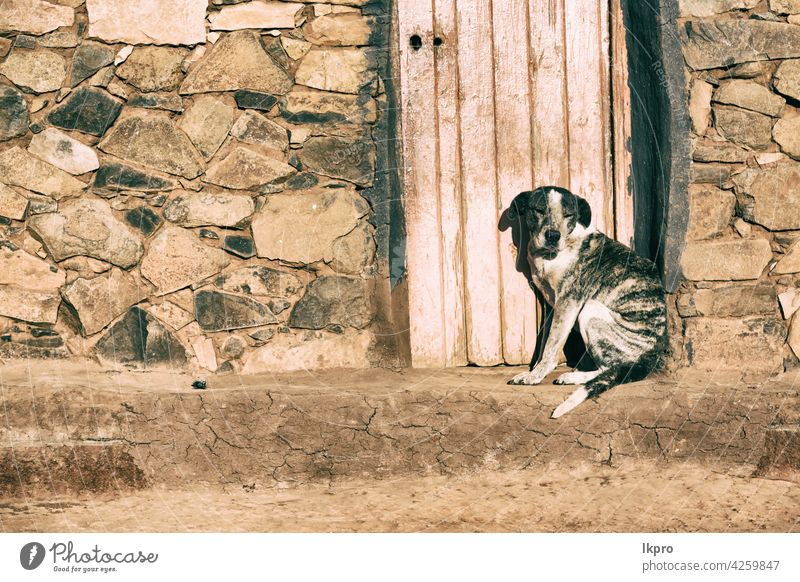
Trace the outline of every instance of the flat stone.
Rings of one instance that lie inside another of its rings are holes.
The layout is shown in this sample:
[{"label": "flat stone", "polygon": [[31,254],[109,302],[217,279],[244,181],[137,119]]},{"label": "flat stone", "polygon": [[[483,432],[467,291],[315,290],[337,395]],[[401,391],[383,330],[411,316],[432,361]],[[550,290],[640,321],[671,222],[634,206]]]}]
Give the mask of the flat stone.
[{"label": "flat stone", "polygon": [[791,115],[788,114],[776,122],[773,128],[773,137],[776,143],[780,146],[782,151],[791,157],[796,160],[800,160],[800,113],[793,111]]},{"label": "flat stone", "polygon": [[66,280],[66,274],[48,263],[22,250],[12,250],[3,245],[0,249],[0,315],[29,322],[46,323],[55,323],[61,300],[59,290]]},{"label": "flat stone", "polygon": [[333,245],[336,240],[352,231],[369,211],[369,204],[351,188],[338,189],[320,189],[304,192],[278,193],[267,197],[262,208],[253,221],[252,229],[259,257],[295,263],[309,264],[334,256]]},{"label": "flat stone", "polygon": [[27,195],[29,204],[28,210],[30,215],[35,215],[56,212],[59,204],[52,198],[45,196],[31,193]]},{"label": "flat stone", "polygon": [[325,259],[337,273],[359,275],[370,265],[374,262],[376,247],[371,228],[365,220],[362,224],[346,235],[333,242],[331,255]]},{"label": "flat stone", "polygon": [[687,236],[687,240],[698,240],[716,238],[726,233],[734,214],[736,199],[733,193],[711,186],[698,186],[694,185],[689,187],[690,211],[689,229]]},{"label": "flat stone", "polygon": [[86,185],[66,172],[33,156],[18,146],[13,147],[0,153],[0,182],[52,197],[56,200],[79,195]]},{"label": "flat stone", "polygon": [[353,332],[349,330],[343,335],[319,333],[315,337],[309,338],[285,334],[279,334],[266,345],[251,353],[245,361],[242,373],[249,374],[284,372],[346,368],[363,369],[371,367],[368,358],[369,348],[373,341],[373,335],[366,331]]},{"label": "flat stone", "polygon": [[789,14],[796,14],[800,13],[800,0],[769,0],[769,10],[775,13],[784,15]]},{"label": "flat stone", "polygon": [[776,373],[783,370],[783,362],[782,349],[787,335],[785,326],[781,320],[775,317],[754,316],[738,319],[708,318],[691,318],[684,321],[684,340],[688,364],[696,368],[713,370],[730,369],[753,372]]},{"label": "flat stone", "polygon": [[177,190],[174,197],[164,208],[164,217],[169,221],[184,227],[212,226],[233,227],[253,214],[255,210],[255,202],[249,195],[209,191],[193,192],[182,190]]},{"label": "flat stone", "polygon": [[234,108],[213,97],[207,96],[199,96],[181,118],[178,123],[178,127],[185,132],[198,150],[206,160],[210,160],[225,140],[234,122]]},{"label": "flat stone", "polygon": [[149,46],[147,47],[137,47],[121,66],[116,71],[117,76],[143,92],[172,91],[177,89],[183,77],[181,66],[189,51],[180,48]]},{"label": "flat stone", "polygon": [[226,31],[245,29],[293,29],[296,25],[298,12],[304,8],[303,4],[296,3],[254,0],[243,4],[226,6],[219,11],[210,15],[211,30]]},{"label": "flat stone", "polygon": [[778,262],[772,272],[774,274],[790,274],[800,272],[800,245],[796,241],[787,251],[783,257]]},{"label": "flat stone", "polygon": [[337,137],[311,137],[305,143],[300,154],[301,161],[308,170],[328,177],[346,180],[360,186],[371,186],[374,180],[375,166],[375,146],[370,138],[356,140]]},{"label": "flat stone", "polygon": [[178,183],[171,178],[144,171],[128,165],[114,162],[104,162],[96,172],[93,187],[94,191],[107,191],[111,192],[129,190],[147,192],[159,192],[178,188]]},{"label": "flat stone", "polygon": [[132,275],[120,269],[114,268],[105,274],[90,279],[79,278],[65,287],[63,296],[76,312],[80,322],[82,335],[89,336],[99,332],[115,319],[124,313],[132,306],[147,298],[147,287]]},{"label": "flat stone", "polygon": [[115,217],[109,205],[105,201],[94,199],[78,199],[61,204],[58,213],[36,215],[29,220],[29,229],[45,246],[50,254],[57,262],[73,256],[84,255],[108,262],[123,268],[129,268],[138,263],[143,253],[143,247],[139,238]]},{"label": "flat stone", "polygon": [[154,211],[147,207],[142,206],[127,210],[124,214],[125,221],[131,226],[142,232],[147,238],[156,231],[162,222],[162,220]]},{"label": "flat stone", "polygon": [[769,241],[761,239],[731,240],[691,242],[686,246],[681,259],[681,264],[684,277],[691,281],[720,281],[758,279],[765,268],[772,258],[772,253]]},{"label": "flat stone", "polygon": [[99,87],[106,88],[114,79],[114,67],[110,66],[98,70],[87,82],[87,85],[93,87]]},{"label": "flat stone", "polygon": [[48,48],[72,48],[77,47],[80,43],[81,39],[75,31],[69,30],[65,31],[57,31],[46,34],[37,38],[37,45]]},{"label": "flat stone", "polygon": [[257,346],[262,345],[271,339],[275,334],[274,328],[264,328],[262,329],[248,334],[248,336],[257,342]]},{"label": "flat stone", "polygon": [[302,60],[296,72],[296,83],[309,87],[329,91],[358,94],[375,80],[375,67],[371,64],[365,50],[354,48],[333,48],[329,49],[313,49]]},{"label": "flat stone", "polygon": [[694,147],[692,156],[694,161],[705,162],[742,163],[746,161],[750,155],[750,152],[728,142],[697,142]]},{"label": "flat stone", "polygon": [[169,117],[161,113],[137,112],[121,120],[98,146],[102,151],[133,162],[168,173],[192,179],[203,173],[204,164],[202,158],[186,135],[177,129]]},{"label": "flat stone", "polygon": [[245,259],[253,257],[256,253],[254,241],[250,237],[238,235],[227,235],[223,242],[223,249],[230,253]]},{"label": "flat stone", "polygon": [[24,32],[36,35],[40,35],[54,30],[61,27],[71,27],[74,22],[74,10],[68,7],[60,6],[41,0],[4,0],[0,16],[0,30]]},{"label": "flat stone", "polygon": [[780,116],[786,103],[784,99],[771,91],[766,87],[753,81],[738,79],[723,82],[713,95],[713,100],[719,103],[732,105],[774,117]]},{"label": "flat stone", "polygon": [[707,17],[735,10],[747,10],[756,6],[760,0],[678,0],[680,16],[685,17],[695,16],[696,17]]},{"label": "flat stone", "polygon": [[195,354],[198,366],[212,372],[216,372],[218,368],[217,360],[212,339],[203,336],[198,336],[191,338],[190,343]]},{"label": "flat stone", "polygon": [[201,290],[196,292],[194,297],[195,315],[197,322],[204,331],[213,332],[260,326],[277,322],[277,320],[266,306],[248,297],[211,290]]},{"label": "flat stone", "polygon": [[122,101],[97,88],[81,88],[71,94],[58,106],[51,111],[47,119],[52,125],[69,130],[75,130],[100,137],[104,135],[107,130],[116,120],[122,108]]},{"label": "flat stone", "polygon": [[27,105],[22,93],[13,87],[5,86],[0,86],[0,142],[24,136],[27,133],[29,120]]},{"label": "flat stone", "polygon": [[235,92],[234,97],[238,107],[241,109],[253,109],[263,111],[270,111],[277,102],[277,98],[272,95],[266,93],[248,90],[240,90]]},{"label": "flat stone", "polygon": [[24,220],[28,207],[29,203],[27,198],[10,187],[4,184],[0,183],[0,217],[8,218],[12,220]]},{"label": "flat stone", "polygon": [[734,143],[754,149],[765,149],[771,142],[772,134],[773,118],[759,113],[738,108],[728,107],[720,107],[714,106],[715,125],[720,134]]},{"label": "flat stone", "polygon": [[30,90],[36,93],[44,93],[60,89],[66,77],[67,66],[66,61],[62,56],[54,52],[46,50],[14,50],[0,67],[0,73],[4,75],[13,83],[19,87]]},{"label": "flat stone", "polygon": [[82,44],[76,49],[73,57],[70,78],[70,86],[74,87],[84,80],[88,78],[101,69],[114,62],[115,52],[112,48],[102,44],[88,42]]},{"label": "flat stone", "polygon": [[285,178],[296,172],[293,167],[283,162],[249,150],[239,146],[225,158],[211,166],[202,180],[206,182],[218,185],[227,188],[243,190],[252,190]]},{"label": "flat stone", "polygon": [[182,99],[176,95],[146,94],[144,95],[137,95],[129,99],[127,103],[128,107],[134,107],[150,109],[159,109],[178,113],[183,112],[183,106]]},{"label": "flat stone", "polygon": [[79,141],[54,128],[48,128],[33,137],[28,148],[28,152],[45,161],[73,175],[80,175],[95,170],[99,167],[99,160],[93,149]]},{"label": "flat stone", "polygon": [[235,270],[220,276],[214,282],[215,287],[224,291],[247,295],[271,297],[287,297],[293,295],[303,288],[303,283],[296,276],[291,273],[262,266],[250,266]]},{"label": "flat stone", "polygon": [[734,178],[738,203],[738,212],[744,219],[762,226],[770,230],[791,230],[800,229],[800,192],[794,185],[800,184],[800,164],[792,161],[778,163],[766,169],[748,169]]},{"label": "flat stone", "polygon": [[684,55],[688,65],[693,69],[698,70],[730,67],[736,64],[747,62],[794,58],[800,57],[800,28],[793,24],[752,19],[740,19],[720,20],[689,20],[678,28]]},{"label": "flat stone", "polygon": [[283,47],[289,58],[296,61],[302,59],[314,45],[306,41],[285,36],[281,36],[281,42]]},{"label": "flat stone", "polygon": [[294,190],[306,190],[315,186],[320,182],[316,175],[307,172],[303,172],[291,177],[285,184],[287,189]]},{"label": "flat stone", "polygon": [[289,93],[280,100],[281,116],[291,123],[333,124],[342,125],[359,125],[376,123],[377,117],[377,106],[375,100],[368,95],[348,95],[328,92],[297,89]]},{"label": "flat stone", "polygon": [[231,91],[246,89],[278,95],[287,93],[292,87],[292,79],[265,52],[258,35],[250,31],[238,31],[226,35],[215,44],[213,50],[189,74],[181,86],[180,94]]},{"label": "flat stone", "polygon": [[99,356],[111,362],[148,367],[169,366],[184,366],[188,359],[185,348],[175,336],[171,333],[153,316],[139,307],[133,307],[96,343],[95,350]]},{"label": "flat stone", "polygon": [[226,252],[205,245],[191,232],[178,227],[166,227],[152,241],[148,251],[141,263],[141,274],[157,287],[157,295],[164,295],[201,281],[218,273],[231,262]]},{"label": "flat stone", "polygon": [[371,321],[374,313],[365,281],[358,278],[331,276],[322,276],[310,283],[303,297],[295,304],[289,319],[289,327],[308,329],[322,329],[330,325],[338,325],[357,328],[365,328]]},{"label": "flat stone", "polygon": [[800,59],[785,60],[780,64],[775,73],[773,79],[773,84],[776,90],[782,94],[792,98],[796,100],[800,100]]},{"label": "flat stone", "polygon": [[151,315],[155,316],[158,320],[174,330],[180,330],[194,320],[194,314],[169,301],[165,301],[159,304],[151,306],[147,310]]},{"label": "flat stone", "polygon": [[247,344],[239,337],[234,335],[228,338],[222,346],[222,354],[229,359],[237,359],[244,355]]},{"label": "flat stone", "polygon": [[369,45],[372,34],[372,21],[356,12],[340,14],[330,14],[318,17],[304,26],[304,35],[306,40],[316,45],[331,46],[360,46]]},{"label": "flat stone", "polygon": [[791,289],[779,294],[778,297],[782,315],[785,320],[790,320],[800,307],[800,290],[796,289]]},{"label": "flat stone", "polygon": [[750,315],[775,315],[778,302],[775,287],[768,283],[764,282],[753,285],[727,285],[723,287],[704,289],[698,289],[691,297],[691,302],[696,315],[715,317],[742,317]]},{"label": "flat stone", "polygon": [[231,135],[242,142],[251,144],[260,145],[283,152],[287,151],[289,147],[289,135],[286,129],[262,115],[252,111],[245,111],[239,118],[231,129]]},{"label": "flat stone", "polygon": [[89,36],[113,43],[171,45],[193,45],[205,42],[205,23],[207,0],[86,0],[89,23]]}]

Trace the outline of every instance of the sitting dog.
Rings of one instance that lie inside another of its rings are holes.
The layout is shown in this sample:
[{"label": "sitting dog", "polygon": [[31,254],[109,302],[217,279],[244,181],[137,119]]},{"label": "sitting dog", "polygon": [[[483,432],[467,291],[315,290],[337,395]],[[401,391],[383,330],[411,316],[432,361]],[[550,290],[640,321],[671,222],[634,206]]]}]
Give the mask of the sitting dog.
[{"label": "sitting dog", "polygon": [[591,210],[587,201],[562,187],[540,187],[535,190],[519,193],[506,213],[511,221],[520,220],[529,233],[527,256],[531,271],[531,284],[537,288],[552,309],[550,329],[538,362],[531,361],[530,371],[516,375],[508,384],[538,385],[555,367],[570,332],[576,324],[589,354],[597,366],[596,370],[588,372],[575,371],[563,374],[554,381],[558,384],[578,384],[582,385],[552,413],[552,418],[557,418],[574,408],[587,398],[595,398],[617,384],[641,379],[661,366],[666,346],[666,310],[663,287],[656,267],[652,262],[633,253],[630,249],[595,230],[591,222]]}]

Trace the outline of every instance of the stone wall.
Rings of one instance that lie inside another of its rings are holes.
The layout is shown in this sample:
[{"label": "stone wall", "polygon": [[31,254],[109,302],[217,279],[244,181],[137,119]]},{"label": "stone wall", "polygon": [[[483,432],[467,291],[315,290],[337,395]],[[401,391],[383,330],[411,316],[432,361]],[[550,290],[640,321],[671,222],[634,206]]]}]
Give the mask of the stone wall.
[{"label": "stone wall", "polygon": [[707,368],[730,367],[767,373],[797,366],[800,353],[800,228],[800,0],[681,0],[677,29],[686,63],[693,146],[690,176],[690,219],[688,239],[681,261],[684,279],[676,295],[684,336],[682,363]]},{"label": "stone wall", "polygon": [[363,367],[375,360],[376,297],[388,283],[388,187],[379,170],[387,165],[386,127],[387,13],[382,0],[330,0],[320,3],[251,0],[5,0],[0,11],[0,357],[97,357],[110,364],[146,366],[191,364],[209,370],[273,371],[340,365]]}]

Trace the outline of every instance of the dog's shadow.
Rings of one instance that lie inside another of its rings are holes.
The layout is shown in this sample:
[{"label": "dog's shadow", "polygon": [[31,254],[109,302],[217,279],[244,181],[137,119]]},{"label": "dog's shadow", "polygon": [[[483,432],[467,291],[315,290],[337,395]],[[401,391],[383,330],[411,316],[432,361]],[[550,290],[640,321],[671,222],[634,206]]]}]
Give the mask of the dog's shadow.
[{"label": "dog's shadow", "polygon": [[[541,359],[542,351],[549,335],[553,312],[553,308],[549,305],[540,292],[533,284],[531,269],[527,256],[527,250],[530,239],[530,232],[524,220],[524,216],[519,214],[513,219],[509,217],[509,207],[502,212],[497,228],[501,233],[511,229],[512,241],[516,249],[516,260],[515,269],[524,277],[535,294],[543,316],[537,331],[536,345],[531,362],[531,368]],[[570,334],[564,347],[564,352],[568,366],[583,371],[595,370],[596,366],[588,352],[581,336],[577,329],[573,329]]]}]

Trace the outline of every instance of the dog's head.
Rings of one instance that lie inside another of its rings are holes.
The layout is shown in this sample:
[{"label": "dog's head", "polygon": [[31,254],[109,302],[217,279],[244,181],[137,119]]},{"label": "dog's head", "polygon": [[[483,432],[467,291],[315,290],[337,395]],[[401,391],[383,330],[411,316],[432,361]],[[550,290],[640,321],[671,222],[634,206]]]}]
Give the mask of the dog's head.
[{"label": "dog's head", "polygon": [[522,220],[530,235],[527,251],[530,257],[539,256],[549,260],[555,258],[560,251],[584,236],[591,223],[591,210],[587,201],[563,188],[547,186],[520,193],[513,201],[508,210],[509,220]]}]

